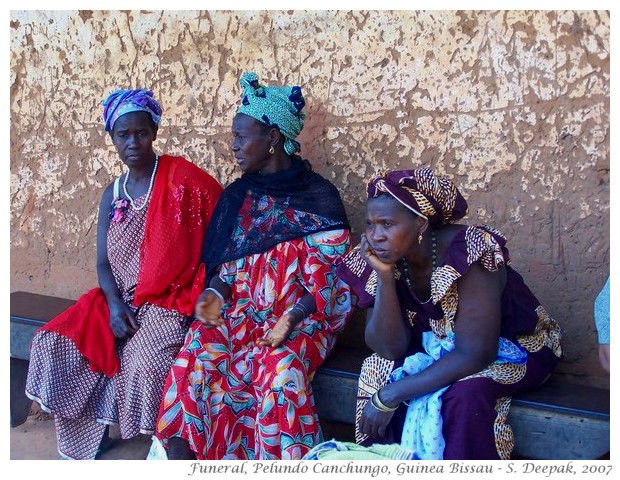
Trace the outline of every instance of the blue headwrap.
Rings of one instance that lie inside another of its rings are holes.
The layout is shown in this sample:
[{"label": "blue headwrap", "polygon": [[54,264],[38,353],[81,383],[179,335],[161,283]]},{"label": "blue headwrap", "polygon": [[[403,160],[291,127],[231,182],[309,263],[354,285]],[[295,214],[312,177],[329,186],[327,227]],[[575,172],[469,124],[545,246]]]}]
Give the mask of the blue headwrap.
[{"label": "blue headwrap", "polygon": [[154,123],[159,126],[162,112],[161,106],[153,97],[153,92],[145,89],[136,89],[134,90],[116,90],[109,94],[107,98],[100,104],[104,106],[103,116],[106,131],[112,131],[114,124],[119,117],[130,112],[143,111],[149,113]]},{"label": "blue headwrap", "polygon": [[291,155],[300,151],[300,145],[295,139],[302,130],[306,112],[302,112],[305,103],[300,86],[264,86],[259,84],[257,75],[253,72],[244,72],[240,80],[240,84],[243,89],[242,103],[238,108],[236,113],[241,113],[252,117],[268,126],[278,128],[285,138],[284,148],[287,154]]}]

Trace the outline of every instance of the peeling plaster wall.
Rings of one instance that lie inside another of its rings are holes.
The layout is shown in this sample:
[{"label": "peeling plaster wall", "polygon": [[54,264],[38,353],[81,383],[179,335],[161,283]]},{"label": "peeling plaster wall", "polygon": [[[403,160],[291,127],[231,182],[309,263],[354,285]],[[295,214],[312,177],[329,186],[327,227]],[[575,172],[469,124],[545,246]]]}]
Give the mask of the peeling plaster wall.
[{"label": "peeling plaster wall", "polygon": [[263,12],[235,11],[12,11],[10,55],[11,79],[11,291],[22,290],[74,298],[96,284],[95,257],[96,214],[102,190],[123,168],[102,128],[100,101],[114,88],[145,87],[153,90],[165,109],[156,149],[188,157],[226,185],[238,175],[228,147],[229,129],[239,96],[238,79],[243,70],[255,70],[264,82],[301,84],[306,97],[308,118],[300,139],[304,156],[340,189],[357,237],[363,224],[365,180],[378,168],[405,168],[428,164],[457,181],[470,204],[469,222],[491,223],[508,235],[513,264],[564,330],[566,358],[559,370],[574,382],[609,386],[598,364],[591,304],[609,272],[610,12],[575,11],[404,11],[400,12],[362,11]]}]

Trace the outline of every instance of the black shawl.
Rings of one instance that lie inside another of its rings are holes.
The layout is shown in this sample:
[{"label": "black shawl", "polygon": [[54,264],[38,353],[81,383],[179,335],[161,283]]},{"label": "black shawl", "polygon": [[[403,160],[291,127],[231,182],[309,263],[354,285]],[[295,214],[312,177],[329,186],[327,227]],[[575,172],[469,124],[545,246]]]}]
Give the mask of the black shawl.
[{"label": "black shawl", "polygon": [[303,237],[311,233],[329,230],[350,228],[343,203],[335,186],[321,176],[313,171],[309,162],[294,155],[291,168],[271,174],[246,173],[227,187],[219,199],[206,233],[202,258],[210,272],[209,279],[214,274],[213,269],[226,262],[257,253],[264,252],[281,242]]}]

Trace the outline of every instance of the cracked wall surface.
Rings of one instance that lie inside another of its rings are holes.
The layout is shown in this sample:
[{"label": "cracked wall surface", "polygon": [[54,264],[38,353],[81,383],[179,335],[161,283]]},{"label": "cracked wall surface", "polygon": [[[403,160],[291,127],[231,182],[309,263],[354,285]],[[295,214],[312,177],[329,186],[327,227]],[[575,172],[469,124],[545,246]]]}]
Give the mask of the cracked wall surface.
[{"label": "cracked wall surface", "polygon": [[243,70],[254,70],[266,84],[299,84],[305,93],[308,117],[300,139],[303,155],[341,190],[357,239],[363,223],[366,179],[378,169],[429,165],[455,180],[471,206],[466,221],[488,223],[500,229],[508,238],[513,263],[552,316],[558,319],[564,330],[565,359],[559,370],[574,382],[608,386],[608,380],[598,365],[592,303],[609,272],[610,182],[610,14],[605,11],[254,11],[12,11],[10,17],[10,187],[11,291],[22,290],[74,298],[96,284],[95,247],[97,208],[103,188],[123,170],[102,125],[100,101],[114,88],[151,88],[165,109],[155,149],[187,157],[226,184],[239,175],[229,149],[229,129],[239,97],[238,79]]}]

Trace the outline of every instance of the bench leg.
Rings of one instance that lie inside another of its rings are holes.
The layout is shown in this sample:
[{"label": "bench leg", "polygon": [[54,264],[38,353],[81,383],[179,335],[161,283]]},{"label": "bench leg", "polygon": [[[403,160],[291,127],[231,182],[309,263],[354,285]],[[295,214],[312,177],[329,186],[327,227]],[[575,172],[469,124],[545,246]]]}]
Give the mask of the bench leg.
[{"label": "bench leg", "polygon": [[10,357],[10,417],[11,427],[15,427],[24,423],[27,419],[32,401],[25,394],[26,379],[29,361]]}]

